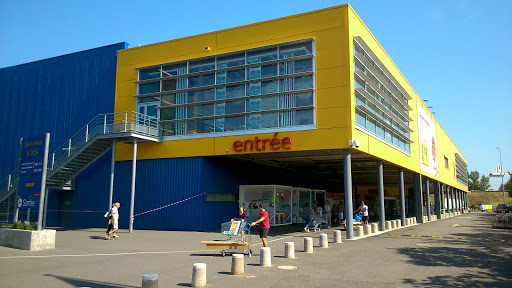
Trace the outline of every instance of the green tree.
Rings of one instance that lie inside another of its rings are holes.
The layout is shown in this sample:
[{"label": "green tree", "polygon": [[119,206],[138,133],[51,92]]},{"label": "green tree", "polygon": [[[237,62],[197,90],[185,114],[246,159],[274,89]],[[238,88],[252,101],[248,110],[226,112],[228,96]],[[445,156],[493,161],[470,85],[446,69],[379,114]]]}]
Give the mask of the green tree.
[{"label": "green tree", "polygon": [[504,184],[505,190],[506,191],[508,191],[509,196],[512,197],[512,176],[511,176],[508,181]]},{"label": "green tree", "polygon": [[485,192],[486,191],[491,187],[490,182],[490,180],[488,176],[482,175],[480,182],[480,190]]},{"label": "green tree", "polygon": [[480,183],[479,178],[480,180],[480,175],[478,171],[470,171],[472,172],[468,173],[468,188],[470,191],[473,190],[480,190]]}]

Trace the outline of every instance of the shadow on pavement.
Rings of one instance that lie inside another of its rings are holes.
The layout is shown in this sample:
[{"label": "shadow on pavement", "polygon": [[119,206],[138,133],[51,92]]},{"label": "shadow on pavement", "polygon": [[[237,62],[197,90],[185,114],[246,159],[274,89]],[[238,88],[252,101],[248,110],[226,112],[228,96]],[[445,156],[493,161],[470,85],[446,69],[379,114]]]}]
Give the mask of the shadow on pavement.
[{"label": "shadow on pavement", "polygon": [[50,274],[46,274],[43,276],[46,276],[53,277],[69,284],[75,287],[80,287],[103,288],[136,288],[139,286],[134,286],[105,282],[90,280],[75,278],[68,277]]},{"label": "shadow on pavement", "polygon": [[[465,269],[465,273],[458,275],[452,275],[432,276],[425,279],[403,279],[404,283],[412,285],[415,287],[512,287],[512,262],[510,259],[512,244],[512,234],[509,233],[507,236],[496,233],[488,225],[488,220],[482,219],[482,226],[487,227],[487,231],[480,231],[477,228],[477,233],[456,233],[451,235],[462,237],[466,237],[466,240],[460,240],[456,239],[444,240],[432,239],[431,243],[441,244],[443,246],[430,247],[426,246],[413,248],[409,247],[400,248],[396,250],[399,253],[408,257],[407,263],[419,266],[432,267],[455,267]],[[492,241],[499,239],[507,240],[507,242],[500,242]]]}]

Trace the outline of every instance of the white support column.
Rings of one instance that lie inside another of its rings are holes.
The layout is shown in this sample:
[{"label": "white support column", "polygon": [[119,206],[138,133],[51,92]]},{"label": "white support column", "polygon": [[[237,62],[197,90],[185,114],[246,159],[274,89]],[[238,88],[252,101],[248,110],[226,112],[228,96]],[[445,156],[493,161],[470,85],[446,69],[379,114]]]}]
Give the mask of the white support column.
[{"label": "white support column", "polygon": [[136,179],[136,167],[137,147],[137,140],[135,137],[133,147],[132,173],[131,186],[130,209],[130,218],[129,229],[129,233],[133,233],[134,212],[135,189]]}]

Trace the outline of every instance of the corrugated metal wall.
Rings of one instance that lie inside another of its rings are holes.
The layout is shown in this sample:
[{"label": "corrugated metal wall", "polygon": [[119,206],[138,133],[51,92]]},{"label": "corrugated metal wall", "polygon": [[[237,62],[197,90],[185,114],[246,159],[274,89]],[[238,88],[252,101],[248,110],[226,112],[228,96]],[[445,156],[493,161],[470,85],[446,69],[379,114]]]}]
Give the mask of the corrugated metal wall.
[{"label": "corrugated metal wall", "polygon": [[106,46],[25,64],[0,69],[0,140],[0,178],[2,179],[15,169],[17,162],[19,143],[20,137],[29,137],[47,132],[51,132],[50,145],[50,152],[62,144],[82,127],[86,125],[97,114],[113,112],[117,58],[117,51],[127,47],[127,43],[123,42]]}]

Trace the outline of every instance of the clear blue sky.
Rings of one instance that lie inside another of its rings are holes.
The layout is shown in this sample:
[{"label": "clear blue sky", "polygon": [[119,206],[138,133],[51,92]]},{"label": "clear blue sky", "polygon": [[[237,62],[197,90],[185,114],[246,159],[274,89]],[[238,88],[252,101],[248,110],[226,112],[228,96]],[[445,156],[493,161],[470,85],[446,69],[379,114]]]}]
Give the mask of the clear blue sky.
[{"label": "clear blue sky", "polygon": [[[485,175],[493,171],[499,164],[498,145],[502,151],[503,165],[508,172],[512,170],[512,1],[439,1],[387,1],[355,0],[350,3],[400,69],[422,99],[427,99],[436,113],[436,118],[467,159],[469,171],[476,170]],[[124,41],[133,46],[148,44],[252,23],[342,4],[347,1],[260,0],[256,1],[84,1],[14,1],[0,0],[0,67],[5,67],[101,46]],[[502,180],[495,178],[491,183],[493,188],[497,188]]]}]

